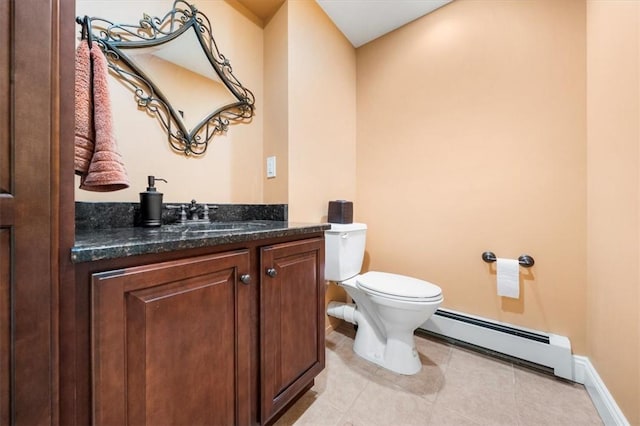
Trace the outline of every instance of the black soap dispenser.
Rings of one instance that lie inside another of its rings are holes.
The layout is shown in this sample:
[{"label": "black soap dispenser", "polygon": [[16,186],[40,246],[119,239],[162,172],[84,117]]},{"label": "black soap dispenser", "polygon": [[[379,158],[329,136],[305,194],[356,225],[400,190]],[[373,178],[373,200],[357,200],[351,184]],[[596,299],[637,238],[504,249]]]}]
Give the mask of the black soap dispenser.
[{"label": "black soap dispenser", "polygon": [[155,181],[161,181],[167,183],[165,179],[154,177],[156,176],[148,176],[148,186],[145,192],[140,192],[140,200],[141,222],[143,227],[157,227],[161,226],[162,202],[163,194],[157,191],[155,187]]}]

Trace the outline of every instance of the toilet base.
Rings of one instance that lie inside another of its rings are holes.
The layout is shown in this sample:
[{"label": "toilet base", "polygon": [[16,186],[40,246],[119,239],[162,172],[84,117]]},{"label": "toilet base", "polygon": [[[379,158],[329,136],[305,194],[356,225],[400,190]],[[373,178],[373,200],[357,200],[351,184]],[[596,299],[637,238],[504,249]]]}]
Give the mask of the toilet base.
[{"label": "toilet base", "polygon": [[361,357],[384,368],[397,373],[405,375],[413,375],[418,373],[422,368],[422,364],[415,346],[413,331],[405,333],[396,334],[387,338],[384,342],[371,328],[366,326],[359,326],[353,346],[354,352]]}]

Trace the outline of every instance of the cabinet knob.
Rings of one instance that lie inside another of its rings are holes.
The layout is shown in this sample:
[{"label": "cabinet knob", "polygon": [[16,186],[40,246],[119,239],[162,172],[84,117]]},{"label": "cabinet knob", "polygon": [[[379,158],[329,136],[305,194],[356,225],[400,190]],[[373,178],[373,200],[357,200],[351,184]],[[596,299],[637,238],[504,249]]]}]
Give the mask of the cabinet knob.
[{"label": "cabinet knob", "polygon": [[244,274],[240,276],[240,281],[245,284],[250,284],[251,280],[251,278],[249,274]]},{"label": "cabinet knob", "polygon": [[273,277],[272,278],[277,276],[277,272],[275,268],[268,268],[266,272],[269,277]]}]

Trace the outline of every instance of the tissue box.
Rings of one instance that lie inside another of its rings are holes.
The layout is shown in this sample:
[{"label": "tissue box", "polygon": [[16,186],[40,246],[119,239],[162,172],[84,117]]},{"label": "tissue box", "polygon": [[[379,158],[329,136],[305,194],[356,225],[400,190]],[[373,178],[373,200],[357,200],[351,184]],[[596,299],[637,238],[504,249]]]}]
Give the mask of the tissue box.
[{"label": "tissue box", "polygon": [[344,200],[338,200],[334,201],[330,201],[328,209],[328,222],[332,223],[343,224],[348,224],[353,223],[353,202]]}]

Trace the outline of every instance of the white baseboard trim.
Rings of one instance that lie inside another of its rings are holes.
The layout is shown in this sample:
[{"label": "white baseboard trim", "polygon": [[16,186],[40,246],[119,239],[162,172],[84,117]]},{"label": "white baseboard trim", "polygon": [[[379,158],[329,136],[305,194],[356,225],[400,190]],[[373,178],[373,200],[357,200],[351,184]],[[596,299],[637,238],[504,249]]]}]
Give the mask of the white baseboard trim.
[{"label": "white baseboard trim", "polygon": [[583,356],[573,355],[574,369],[574,381],[584,385],[596,409],[605,425],[625,426],[629,426],[629,423],[588,358]]}]

